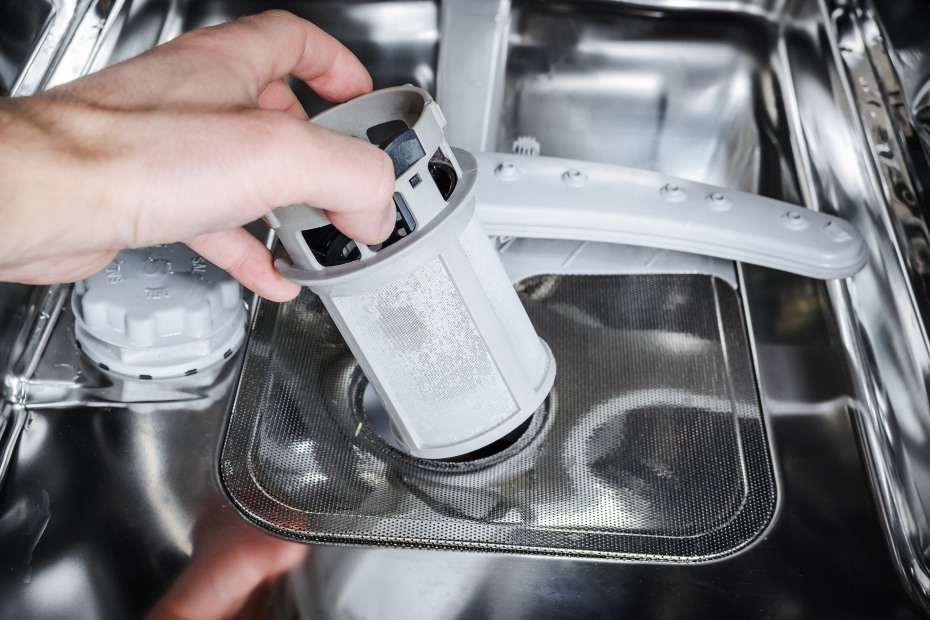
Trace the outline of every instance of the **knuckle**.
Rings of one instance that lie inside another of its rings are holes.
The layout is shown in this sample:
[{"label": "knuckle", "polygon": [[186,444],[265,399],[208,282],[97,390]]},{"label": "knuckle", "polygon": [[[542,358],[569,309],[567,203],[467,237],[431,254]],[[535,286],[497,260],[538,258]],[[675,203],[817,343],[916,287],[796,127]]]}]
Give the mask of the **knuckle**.
[{"label": "knuckle", "polygon": [[260,20],[277,21],[290,22],[298,19],[296,15],[284,9],[271,9],[254,16],[255,19]]},{"label": "knuckle", "polygon": [[[165,53],[170,50],[191,57],[196,56],[202,58],[208,58],[212,62],[219,62],[226,63],[231,51],[231,34],[237,32],[231,28],[234,24],[226,24],[213,28],[203,28],[190,31],[152,51],[155,52]],[[224,35],[220,28],[229,28]]]},{"label": "knuckle", "polygon": [[294,119],[285,114],[276,111],[253,108],[242,111],[249,138],[250,147],[259,149],[266,155],[284,150],[293,143],[294,126],[289,122]]},{"label": "knuckle", "polygon": [[278,138],[278,132],[287,128],[283,127],[285,119],[279,112],[260,108],[250,108],[242,111],[243,115],[252,123],[261,129],[272,133],[272,137]]},{"label": "knuckle", "polygon": [[166,46],[196,48],[209,46],[215,42],[216,38],[215,30],[204,28],[199,28],[182,34],[174,40],[167,43]]},{"label": "knuckle", "polygon": [[240,145],[243,153],[248,152],[248,157],[241,162],[247,174],[238,180],[252,189],[253,194],[252,198],[266,205],[271,205],[282,190],[282,186],[292,186],[300,181],[299,167],[294,166],[295,141],[293,119],[285,114],[261,109],[249,109],[241,112],[240,116],[242,120]]},{"label": "knuckle", "polygon": [[366,145],[366,151],[363,160],[355,164],[357,167],[352,175],[357,181],[353,187],[353,200],[347,202],[342,211],[357,213],[373,212],[382,209],[390,202],[395,186],[395,180],[392,161],[383,151],[375,150],[373,154]]}]

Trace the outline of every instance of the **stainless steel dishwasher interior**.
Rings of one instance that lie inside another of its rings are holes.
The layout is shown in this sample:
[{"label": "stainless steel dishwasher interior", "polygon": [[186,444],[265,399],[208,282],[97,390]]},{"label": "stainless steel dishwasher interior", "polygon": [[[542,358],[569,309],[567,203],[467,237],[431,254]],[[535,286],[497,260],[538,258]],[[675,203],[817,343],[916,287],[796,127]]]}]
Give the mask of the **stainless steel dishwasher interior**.
[{"label": "stainless steel dishwasher interior", "polygon": [[[249,517],[283,535],[318,541],[363,542],[690,562],[728,555],[750,543],[766,528],[774,508],[774,491],[756,396],[745,374],[751,367],[749,352],[740,335],[746,328],[730,306],[738,297],[698,271],[680,280],[628,275],[617,280],[550,277],[521,283],[525,302],[561,366],[548,417],[535,440],[507,462],[466,475],[465,471],[434,471],[367,443],[363,424],[355,442],[344,441],[361,420],[352,415],[354,371],[318,306],[306,299],[289,308],[259,307],[222,457],[221,475],[233,499]],[[761,184],[759,162],[779,157],[757,137],[785,120],[776,106],[770,119],[752,94],[774,89],[765,64],[767,29],[753,20],[737,21],[701,35],[719,42],[707,50],[679,33],[688,16],[655,17],[584,4],[571,9],[562,5],[526,3],[513,6],[499,149],[506,151],[519,135],[534,135],[545,154],[635,165],[756,192]],[[441,81],[462,80],[446,47]],[[673,455],[646,448],[652,435],[678,446]],[[505,250],[506,261],[541,244],[526,240]],[[702,105],[691,105],[696,87],[714,94]],[[714,489],[689,499],[683,488]],[[684,69],[674,58],[681,53],[695,59]],[[598,271],[603,274],[616,257],[604,256]],[[715,24],[720,17],[696,15],[703,23]],[[658,470],[677,482],[665,488]],[[700,354],[683,343],[700,340]],[[438,99],[443,106],[446,92],[440,84]],[[300,346],[273,345],[304,339]],[[448,122],[455,129],[454,101]],[[648,318],[661,307],[661,321]],[[659,120],[643,119],[655,109]],[[570,275],[586,275],[577,265]]]},{"label": "stainless steel dishwasher interior", "polygon": [[730,13],[670,12],[659,18],[649,13],[580,4],[517,2],[507,57],[502,117],[495,150],[507,152],[516,138],[531,135],[539,141],[542,154],[644,168],[686,178],[791,200],[796,194],[797,181],[790,153],[784,153],[789,131],[776,67],[770,65],[778,34],[759,17]]},{"label": "stainless steel dishwasher interior", "polygon": [[[752,192],[838,214],[855,223],[869,242],[872,263],[855,278],[828,284],[760,268],[692,263],[656,253],[635,254],[590,244],[588,266],[624,259],[646,272],[712,273],[737,286],[780,503],[768,528],[740,553],[713,563],[678,566],[415,549],[318,546],[281,593],[280,613],[308,617],[584,617],[602,615],[749,617],[760,613],[777,617],[912,617],[898,579],[921,605],[930,593],[923,544],[930,535],[923,498],[930,497],[930,470],[924,453],[930,414],[923,382],[929,365],[918,289],[880,164],[900,154],[890,139],[875,158],[868,121],[888,110],[889,77],[873,72],[882,44],[867,3],[748,0],[436,2],[293,1],[277,3],[151,0],[143,2],[90,3],[81,25],[97,18],[102,39],[82,43],[79,63],[60,62],[45,72],[35,61],[11,81],[25,92],[128,57],[188,30],[275,6],[308,18],[347,44],[371,71],[376,87],[410,82],[436,93],[463,148],[507,152],[521,135],[538,140],[542,154],[634,166]],[[34,373],[16,379],[29,389],[5,396],[31,413],[3,488],[9,507],[0,512],[0,540],[19,541],[3,564],[11,578],[0,582],[0,616],[63,612],[76,602],[109,617],[137,615],[150,607],[196,556],[196,532],[211,528],[237,541],[252,529],[236,517],[216,478],[219,445],[243,356],[236,356],[213,377],[153,390],[88,368],[73,345],[69,312],[64,308]],[[476,69],[477,42],[498,44],[484,74]],[[80,590],[55,597],[67,571],[83,576]],[[510,247],[526,253],[549,251],[545,241],[516,240]],[[476,114],[487,121],[485,133],[457,120]],[[310,114],[323,104],[295,84]],[[454,15],[471,15],[467,31]],[[31,319],[42,318],[41,298]]]}]

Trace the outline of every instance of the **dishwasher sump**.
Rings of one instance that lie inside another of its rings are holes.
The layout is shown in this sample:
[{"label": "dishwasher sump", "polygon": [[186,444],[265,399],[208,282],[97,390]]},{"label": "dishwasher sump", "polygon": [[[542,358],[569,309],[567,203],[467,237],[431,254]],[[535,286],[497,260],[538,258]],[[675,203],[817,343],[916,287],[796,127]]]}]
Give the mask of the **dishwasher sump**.
[{"label": "dishwasher sump", "polygon": [[221,477],[232,500],[249,519],[279,535],[297,540],[325,543],[406,546],[690,563],[724,556],[745,547],[767,527],[775,508],[775,484],[738,294],[724,280],[705,274],[638,275],[543,275],[526,278],[516,287],[540,336],[549,342],[561,370],[552,393],[518,441],[498,454],[467,462],[423,461],[394,449],[376,433],[361,408],[365,379],[318,298],[307,290],[291,304],[262,304],[257,311],[221,459]]}]

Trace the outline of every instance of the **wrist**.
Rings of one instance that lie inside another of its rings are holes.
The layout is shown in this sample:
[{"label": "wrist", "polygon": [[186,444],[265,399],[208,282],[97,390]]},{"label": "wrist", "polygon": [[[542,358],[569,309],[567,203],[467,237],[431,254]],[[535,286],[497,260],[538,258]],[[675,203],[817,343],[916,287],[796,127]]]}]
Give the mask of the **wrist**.
[{"label": "wrist", "polygon": [[4,219],[5,239],[8,247],[0,251],[0,262],[11,254],[24,254],[37,258],[61,255],[74,248],[103,250],[113,247],[113,227],[106,223],[112,219],[113,201],[105,192],[109,159],[98,147],[98,141],[91,137],[95,125],[93,112],[80,104],[42,97],[0,99],[0,210]]}]

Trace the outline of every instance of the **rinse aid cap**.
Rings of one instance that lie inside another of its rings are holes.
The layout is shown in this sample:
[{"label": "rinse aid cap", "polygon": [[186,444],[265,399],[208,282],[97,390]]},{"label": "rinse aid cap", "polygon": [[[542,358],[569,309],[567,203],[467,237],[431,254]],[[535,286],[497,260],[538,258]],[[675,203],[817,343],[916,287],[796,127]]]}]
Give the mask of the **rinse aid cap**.
[{"label": "rinse aid cap", "polygon": [[320,298],[384,406],[399,444],[413,456],[435,459],[454,458],[479,450],[516,430],[540,407],[554,383],[555,361],[548,346],[539,338],[503,267],[474,213],[477,164],[468,152],[450,148],[443,134],[444,118],[436,102],[423,89],[407,86],[377,91],[332,108],[311,120],[323,127],[370,141],[390,155],[394,164],[396,224],[393,234],[382,244],[371,247],[358,244],[336,230],[321,211],[304,204],[281,207],[266,215],[291,260],[279,259],[275,264],[285,277],[312,289]]},{"label": "rinse aid cap", "polygon": [[102,271],[76,284],[72,296],[72,307],[75,317],[75,335],[78,343],[87,356],[105,370],[144,379],[161,379],[193,374],[230,356],[244,340],[247,317],[239,284],[229,274],[210,263],[182,243],[121,251]]}]

